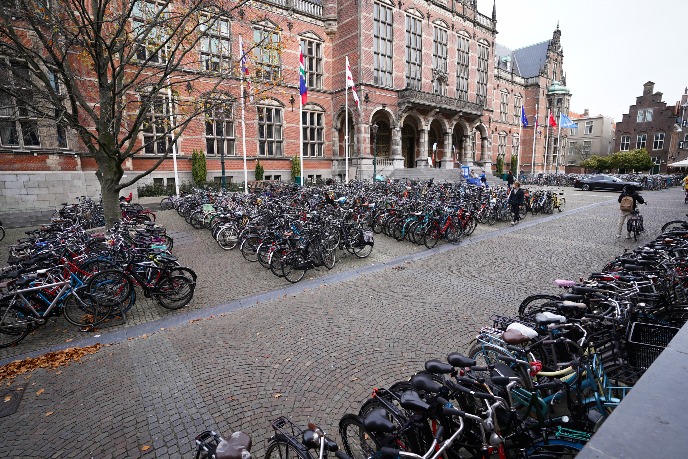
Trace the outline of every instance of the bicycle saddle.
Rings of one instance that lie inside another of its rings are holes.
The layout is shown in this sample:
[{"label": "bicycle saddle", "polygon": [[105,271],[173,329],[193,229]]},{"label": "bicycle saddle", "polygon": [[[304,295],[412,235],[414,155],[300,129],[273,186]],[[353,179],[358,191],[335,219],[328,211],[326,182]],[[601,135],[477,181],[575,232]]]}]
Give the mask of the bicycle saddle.
[{"label": "bicycle saddle", "polygon": [[436,393],[440,391],[443,387],[441,384],[433,380],[431,376],[426,374],[417,374],[411,377],[410,381],[414,388],[421,390],[425,392]]},{"label": "bicycle saddle", "polygon": [[395,429],[394,423],[388,419],[387,412],[383,407],[372,411],[364,417],[363,422],[365,428],[372,432],[385,433],[392,433]]},{"label": "bicycle saddle", "polygon": [[252,444],[250,436],[245,433],[238,431],[240,432],[235,432],[230,436],[229,440],[222,440],[218,445],[215,451],[215,459],[240,459],[250,457],[250,451]]},{"label": "bicycle saddle", "polygon": [[431,373],[436,374],[446,374],[450,373],[455,370],[452,365],[442,362],[436,359],[433,359],[425,362],[425,369]]},{"label": "bicycle saddle", "polygon": [[400,403],[403,408],[415,411],[425,411],[429,409],[430,405],[421,399],[417,392],[413,391],[407,391],[401,394]]},{"label": "bicycle saddle", "polygon": [[475,366],[477,362],[473,359],[467,357],[457,352],[452,352],[447,357],[447,361],[454,367],[459,368],[463,368]]}]

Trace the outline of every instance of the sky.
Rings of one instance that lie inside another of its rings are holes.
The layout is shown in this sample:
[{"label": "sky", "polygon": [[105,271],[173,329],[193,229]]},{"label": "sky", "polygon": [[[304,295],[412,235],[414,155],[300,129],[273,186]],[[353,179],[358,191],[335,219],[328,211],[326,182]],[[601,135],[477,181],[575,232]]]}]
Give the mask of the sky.
[{"label": "sky", "polygon": [[[611,116],[617,123],[642,93],[644,83],[652,80],[655,84],[654,91],[663,93],[662,100],[672,106],[680,99],[688,83],[688,0],[584,0],[572,1],[542,0],[496,0],[498,43],[513,50],[551,39],[558,22],[560,28],[567,87],[572,93],[570,110],[581,114],[587,107],[592,115]],[[492,14],[493,0],[478,0],[478,11],[488,16]]]}]

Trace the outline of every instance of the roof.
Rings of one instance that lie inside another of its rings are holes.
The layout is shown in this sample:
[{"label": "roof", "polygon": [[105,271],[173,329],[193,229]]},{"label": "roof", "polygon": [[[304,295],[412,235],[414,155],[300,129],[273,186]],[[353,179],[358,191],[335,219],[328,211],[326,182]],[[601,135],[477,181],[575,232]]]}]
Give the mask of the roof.
[{"label": "roof", "polygon": [[547,57],[547,52],[550,41],[547,40],[542,42],[522,48],[514,50],[512,54],[512,59],[514,66],[514,72],[525,78],[531,78],[539,75]]}]

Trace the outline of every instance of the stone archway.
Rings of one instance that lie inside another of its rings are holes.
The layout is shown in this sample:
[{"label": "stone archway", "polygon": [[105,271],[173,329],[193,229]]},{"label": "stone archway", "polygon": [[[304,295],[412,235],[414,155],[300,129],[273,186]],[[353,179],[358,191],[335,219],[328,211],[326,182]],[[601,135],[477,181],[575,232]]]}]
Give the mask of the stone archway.
[{"label": "stone archway", "polygon": [[418,136],[416,127],[409,123],[404,123],[401,133],[402,149],[402,155],[404,158],[404,168],[412,168],[416,167],[416,149]]},{"label": "stone archway", "polygon": [[428,131],[428,138],[427,142],[428,148],[428,157],[432,159],[430,163],[434,168],[438,168],[443,157],[445,148],[445,141],[443,133],[444,132],[442,124],[437,120],[433,120],[430,124]]}]

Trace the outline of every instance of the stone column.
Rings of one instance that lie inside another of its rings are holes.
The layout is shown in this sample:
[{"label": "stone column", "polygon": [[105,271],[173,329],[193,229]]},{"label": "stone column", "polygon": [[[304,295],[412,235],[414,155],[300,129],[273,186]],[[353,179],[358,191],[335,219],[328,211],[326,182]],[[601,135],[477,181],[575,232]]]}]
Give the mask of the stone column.
[{"label": "stone column", "polygon": [[473,166],[474,157],[471,138],[469,135],[463,135],[463,145],[461,148],[461,163],[469,167]]},{"label": "stone column", "polygon": [[393,163],[393,169],[404,169],[404,158],[402,154],[402,149],[401,128],[397,126],[392,127],[392,132],[390,158]]},{"label": "stone column", "polygon": [[423,129],[418,130],[419,138],[419,144],[420,154],[416,161],[416,166],[419,168],[429,168],[428,161],[428,155],[427,134],[427,130]]},{"label": "stone column", "polygon": [[485,169],[486,173],[490,173],[492,165],[492,153],[489,149],[489,137],[481,137],[481,158],[483,162],[483,168]]},{"label": "stone column", "polygon": [[452,146],[452,136],[451,132],[443,132],[444,142],[444,150],[440,168],[443,169],[454,169],[454,160]]}]

